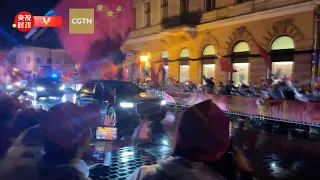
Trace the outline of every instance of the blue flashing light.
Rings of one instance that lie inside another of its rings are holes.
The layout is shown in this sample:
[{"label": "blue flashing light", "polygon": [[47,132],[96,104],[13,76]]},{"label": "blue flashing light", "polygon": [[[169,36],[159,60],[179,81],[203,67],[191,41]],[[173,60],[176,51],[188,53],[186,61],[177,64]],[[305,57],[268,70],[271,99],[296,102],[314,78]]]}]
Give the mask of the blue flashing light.
[{"label": "blue flashing light", "polygon": [[54,78],[58,78],[58,75],[56,74],[52,74],[51,77]]}]

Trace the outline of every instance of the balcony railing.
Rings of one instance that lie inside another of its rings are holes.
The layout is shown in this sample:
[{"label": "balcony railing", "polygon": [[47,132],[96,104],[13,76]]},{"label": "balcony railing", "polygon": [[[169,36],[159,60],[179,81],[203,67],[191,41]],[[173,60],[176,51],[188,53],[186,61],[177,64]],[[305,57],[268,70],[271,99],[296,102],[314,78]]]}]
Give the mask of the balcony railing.
[{"label": "balcony railing", "polygon": [[202,12],[200,11],[193,11],[195,12],[190,12],[177,16],[167,17],[162,20],[161,25],[163,29],[168,29],[183,26],[189,26],[193,27],[199,24],[202,17]]}]

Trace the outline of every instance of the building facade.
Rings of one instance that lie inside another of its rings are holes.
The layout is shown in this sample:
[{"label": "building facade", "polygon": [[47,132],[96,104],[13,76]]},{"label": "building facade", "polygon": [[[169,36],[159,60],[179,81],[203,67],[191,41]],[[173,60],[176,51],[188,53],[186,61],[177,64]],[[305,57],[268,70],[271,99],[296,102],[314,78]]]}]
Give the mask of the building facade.
[{"label": "building facade", "polygon": [[61,73],[72,71],[72,70],[75,66],[73,62],[68,56],[64,49],[52,49],[40,47],[17,47],[11,50],[13,52],[11,56],[15,56],[10,58],[10,64],[14,67],[19,69],[25,72],[33,72],[38,73],[43,70],[53,71],[58,72],[63,72]]},{"label": "building facade", "polygon": [[[157,67],[160,59],[165,59],[168,76],[182,82],[186,80],[202,83],[202,75],[212,77],[217,81],[233,80],[236,84],[252,82],[256,84],[260,83],[262,77],[266,78],[272,73],[279,76],[290,76],[299,81],[310,79],[312,75],[312,69],[317,71],[317,66],[313,66],[313,54],[315,49],[316,29],[315,13],[320,0],[191,0],[135,0],[134,7],[136,15],[136,23],[129,37],[122,50],[136,55],[136,61],[149,61]],[[238,72],[232,73],[221,72],[218,60],[220,56],[231,63]],[[260,55],[258,46],[267,51],[272,62],[271,69],[267,68],[264,60]]]}]

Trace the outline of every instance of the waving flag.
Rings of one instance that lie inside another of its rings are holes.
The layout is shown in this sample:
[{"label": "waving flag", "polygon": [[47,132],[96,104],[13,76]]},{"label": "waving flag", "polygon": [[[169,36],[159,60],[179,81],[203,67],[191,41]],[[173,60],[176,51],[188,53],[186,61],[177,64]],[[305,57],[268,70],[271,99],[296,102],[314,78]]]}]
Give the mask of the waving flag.
[{"label": "waving flag", "polygon": [[154,63],[152,61],[150,69],[151,76],[151,80],[154,84],[158,84],[158,71],[157,73],[154,67]]},{"label": "waving flag", "polygon": [[[85,64],[91,61],[100,60],[104,58],[112,56],[115,52],[119,50],[126,40],[133,24],[134,17],[133,16],[132,0],[63,0],[55,7],[55,13],[60,16],[65,20],[69,19],[69,9],[85,8],[94,10],[94,34],[69,34],[69,25],[67,24],[57,29],[57,34],[63,46],[69,53],[72,59],[77,63]],[[101,66],[98,63],[97,66]]]},{"label": "waving flag", "polygon": [[220,68],[220,71],[227,72],[236,72],[238,71],[234,69],[232,65],[233,64],[231,64],[220,55],[219,54],[217,55]]},{"label": "waving flag", "polygon": [[271,59],[270,61],[269,53],[263,48],[259,45],[258,44],[255,40],[254,42],[255,44],[258,49],[260,55],[264,60],[264,62],[268,69],[269,67],[270,69],[271,63]]}]

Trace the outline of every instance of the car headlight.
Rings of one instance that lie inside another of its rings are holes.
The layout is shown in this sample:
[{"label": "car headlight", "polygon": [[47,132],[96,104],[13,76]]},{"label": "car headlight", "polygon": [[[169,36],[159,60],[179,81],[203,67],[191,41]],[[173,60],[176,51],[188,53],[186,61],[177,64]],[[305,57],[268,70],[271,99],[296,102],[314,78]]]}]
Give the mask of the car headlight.
[{"label": "car headlight", "polygon": [[166,105],[167,104],[166,100],[162,100],[161,103],[161,105]]},{"label": "car headlight", "polygon": [[120,102],[120,106],[123,108],[133,108],[134,106],[134,104],[129,102]]},{"label": "car headlight", "polygon": [[12,85],[8,85],[7,88],[9,90],[10,90],[14,87]]},{"label": "car headlight", "polygon": [[37,87],[36,90],[39,91],[44,91],[46,89],[43,87]]},{"label": "car headlight", "polygon": [[59,90],[65,90],[65,85],[61,85],[63,86],[59,87]]}]

